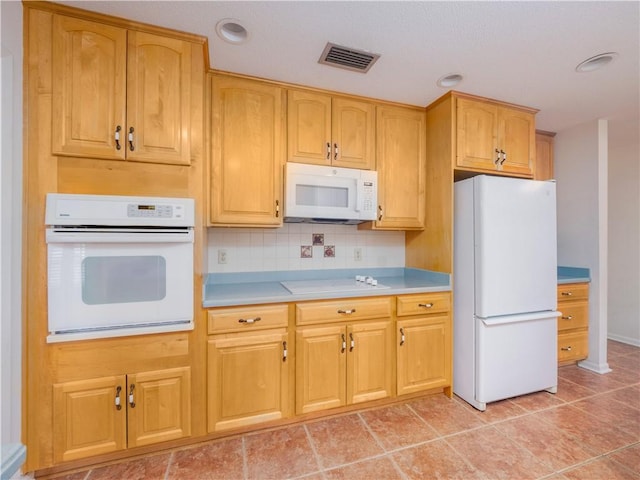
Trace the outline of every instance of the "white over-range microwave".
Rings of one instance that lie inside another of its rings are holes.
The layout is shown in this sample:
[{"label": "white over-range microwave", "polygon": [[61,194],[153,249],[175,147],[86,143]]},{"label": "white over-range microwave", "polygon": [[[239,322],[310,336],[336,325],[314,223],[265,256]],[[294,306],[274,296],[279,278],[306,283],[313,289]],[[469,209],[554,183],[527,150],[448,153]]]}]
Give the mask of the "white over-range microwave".
[{"label": "white over-range microwave", "polygon": [[375,171],[295,163],[289,162],[285,166],[285,192],[284,221],[291,223],[321,223],[356,224],[376,219],[378,179]]}]

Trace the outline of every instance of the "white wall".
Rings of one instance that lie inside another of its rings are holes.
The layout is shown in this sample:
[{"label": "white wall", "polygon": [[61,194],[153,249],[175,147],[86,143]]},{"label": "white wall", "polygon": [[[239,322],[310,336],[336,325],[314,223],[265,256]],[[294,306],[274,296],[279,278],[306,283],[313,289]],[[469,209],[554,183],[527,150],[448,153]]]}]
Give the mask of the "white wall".
[{"label": "white wall", "polygon": [[557,182],[558,222],[558,264],[566,266],[589,267],[591,276],[589,315],[589,357],[580,365],[601,373],[610,371],[607,361],[607,210],[608,193],[607,172],[607,152],[608,124],[606,120],[597,120],[559,132],[555,138],[555,175]]},{"label": "white wall", "polygon": [[[327,269],[390,267],[405,267],[405,232],[359,231],[356,226],[312,224],[285,224],[278,229],[208,228],[208,263],[205,269],[208,273]],[[311,246],[312,258],[301,258],[301,248],[305,246]],[[324,245],[313,245],[313,234],[323,234]],[[226,250],[227,264],[218,263],[218,250]],[[334,257],[325,256],[324,247],[333,246]],[[355,260],[354,249],[359,249],[362,254],[361,260]]]},{"label": "white wall", "polygon": [[609,338],[638,346],[640,346],[640,150],[639,127],[636,122],[633,135],[626,137],[621,144],[615,136],[610,135],[609,152],[609,287],[608,334]]},{"label": "white wall", "polygon": [[21,444],[21,355],[21,245],[22,149],[22,3],[17,1],[1,1],[0,5],[1,27],[1,62],[2,68],[1,109],[2,157],[0,163],[0,340],[1,376],[0,389],[0,444],[2,451],[2,475],[3,479],[20,466],[24,453],[24,448]]}]

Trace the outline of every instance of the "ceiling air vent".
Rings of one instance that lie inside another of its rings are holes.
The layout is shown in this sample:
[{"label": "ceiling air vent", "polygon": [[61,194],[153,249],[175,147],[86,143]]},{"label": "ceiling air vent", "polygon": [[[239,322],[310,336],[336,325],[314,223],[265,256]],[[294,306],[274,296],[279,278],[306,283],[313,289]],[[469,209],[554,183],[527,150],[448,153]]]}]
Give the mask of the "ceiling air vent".
[{"label": "ceiling air vent", "polygon": [[324,64],[357,72],[366,73],[381,55],[345,47],[330,43],[327,44],[318,61],[318,63]]}]

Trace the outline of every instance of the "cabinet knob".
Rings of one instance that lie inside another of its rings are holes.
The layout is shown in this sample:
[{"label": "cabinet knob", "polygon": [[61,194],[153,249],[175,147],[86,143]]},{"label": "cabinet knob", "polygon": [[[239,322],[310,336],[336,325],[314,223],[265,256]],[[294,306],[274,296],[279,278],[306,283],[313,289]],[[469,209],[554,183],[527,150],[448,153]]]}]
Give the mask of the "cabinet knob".
[{"label": "cabinet knob", "polygon": [[572,296],[572,292],[570,291],[566,291],[568,292],[561,292],[561,295],[564,296]]},{"label": "cabinet knob", "polygon": [[565,320],[572,320],[573,318],[573,316],[571,315],[567,315],[569,316],[562,316],[561,318]]},{"label": "cabinet knob", "polygon": [[571,351],[572,349],[572,347],[570,346],[566,347],[561,347],[561,350],[564,351]]}]

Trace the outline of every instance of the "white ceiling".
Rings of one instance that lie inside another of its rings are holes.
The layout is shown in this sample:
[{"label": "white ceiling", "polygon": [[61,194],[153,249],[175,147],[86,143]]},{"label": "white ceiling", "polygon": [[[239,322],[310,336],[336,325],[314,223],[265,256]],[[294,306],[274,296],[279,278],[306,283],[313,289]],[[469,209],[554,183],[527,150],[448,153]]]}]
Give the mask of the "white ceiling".
[{"label": "white ceiling", "polygon": [[[465,77],[456,90],[538,108],[537,129],[557,131],[600,118],[609,118],[611,140],[619,141],[638,134],[640,111],[640,1],[547,2],[499,1],[492,2],[358,1],[144,1],[65,1],[59,2],[90,10],[206,36],[209,40],[211,68],[416,105],[426,106],[447,91],[436,85],[437,79],[445,74],[460,73]],[[367,75],[318,64],[318,59],[327,42],[382,54]],[[234,45],[221,40],[215,33],[216,22],[225,18],[235,18],[249,31],[249,39],[244,45]],[[618,58],[604,69],[588,73],[575,73],[574,67],[585,59],[604,52],[618,52]]]}]

